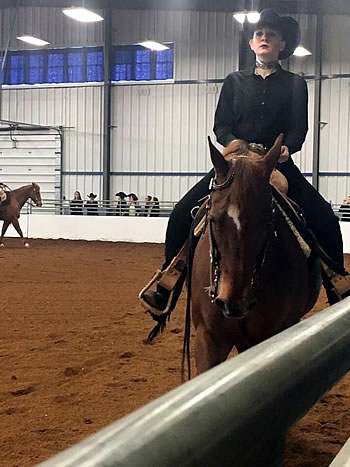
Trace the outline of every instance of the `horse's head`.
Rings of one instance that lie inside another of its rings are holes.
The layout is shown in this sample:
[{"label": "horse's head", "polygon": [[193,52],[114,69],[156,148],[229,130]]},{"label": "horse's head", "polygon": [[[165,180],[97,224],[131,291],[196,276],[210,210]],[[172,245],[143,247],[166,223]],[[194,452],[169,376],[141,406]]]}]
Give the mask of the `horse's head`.
[{"label": "horse's head", "polygon": [[32,183],[32,188],[30,193],[29,196],[36,206],[41,207],[42,205],[42,200],[40,191],[40,187],[38,184],[34,183]]},{"label": "horse's head", "polygon": [[254,291],[256,273],[264,262],[266,249],[273,232],[273,216],[271,188],[269,182],[271,173],[277,163],[280,153],[283,134],[276,139],[274,146],[263,156],[250,152],[248,145],[241,142],[235,146],[231,152],[224,157],[209,140],[211,159],[215,169],[215,179],[212,185],[208,215],[208,229],[211,247],[211,255],[213,259],[213,271],[211,296],[213,300],[226,316],[237,317],[243,317],[256,301],[256,295]]}]

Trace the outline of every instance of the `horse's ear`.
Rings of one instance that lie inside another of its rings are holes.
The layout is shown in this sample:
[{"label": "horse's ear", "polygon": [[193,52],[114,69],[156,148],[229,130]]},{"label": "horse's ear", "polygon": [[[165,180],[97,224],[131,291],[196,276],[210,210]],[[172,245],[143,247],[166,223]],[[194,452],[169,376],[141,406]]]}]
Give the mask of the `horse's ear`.
[{"label": "horse's ear", "polygon": [[215,147],[211,141],[210,135],[209,137],[208,135],[208,140],[209,144],[211,160],[215,169],[216,174],[220,176],[225,176],[227,172],[228,168],[228,163],[223,156],[219,150]]},{"label": "horse's ear", "polygon": [[275,167],[281,154],[281,147],[283,140],[284,136],[282,132],[276,139],[273,146],[272,147],[267,153],[264,158],[264,161],[266,165],[268,173],[273,172],[272,171]]}]

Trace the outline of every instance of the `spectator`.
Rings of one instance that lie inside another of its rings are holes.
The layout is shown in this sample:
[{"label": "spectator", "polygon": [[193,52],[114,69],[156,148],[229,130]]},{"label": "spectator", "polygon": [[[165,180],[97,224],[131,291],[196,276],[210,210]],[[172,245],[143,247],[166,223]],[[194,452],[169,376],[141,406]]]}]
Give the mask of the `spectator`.
[{"label": "spectator", "polygon": [[117,197],[117,201],[116,214],[118,216],[123,216],[128,215],[128,209],[127,200],[126,202],[127,195],[123,192],[119,192],[114,195]]},{"label": "spectator", "polygon": [[160,209],[159,200],[157,197],[153,197],[152,200],[152,207],[151,207],[149,216],[152,217],[159,217],[160,213]]},{"label": "spectator", "polygon": [[76,191],[75,190],[73,199],[70,202],[70,214],[73,215],[83,215],[83,201],[81,197],[81,195],[79,191]]},{"label": "spectator", "polygon": [[346,222],[350,222],[350,194],[345,200],[344,198],[343,204],[340,206],[339,211],[341,213],[340,220]]},{"label": "spectator", "polygon": [[96,200],[97,195],[91,192],[88,196],[89,200],[85,203],[85,207],[87,212],[87,215],[92,215],[97,216],[98,214],[98,203]]},{"label": "spectator", "polygon": [[152,197],[149,195],[148,194],[145,198],[145,202],[143,215],[146,217],[149,217],[150,215],[150,211],[152,207]]},{"label": "spectator", "polygon": [[135,193],[131,193],[128,195],[129,199],[129,216],[139,216],[141,213],[141,208],[138,202],[138,198]]}]

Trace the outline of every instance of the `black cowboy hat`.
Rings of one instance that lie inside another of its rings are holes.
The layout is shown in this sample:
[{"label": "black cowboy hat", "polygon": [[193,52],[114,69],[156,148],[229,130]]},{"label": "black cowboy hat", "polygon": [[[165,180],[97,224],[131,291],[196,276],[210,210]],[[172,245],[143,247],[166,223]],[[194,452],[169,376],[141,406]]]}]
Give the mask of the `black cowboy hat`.
[{"label": "black cowboy hat", "polygon": [[283,39],[286,43],[285,49],[279,53],[279,60],[285,59],[292,55],[300,42],[301,35],[300,28],[298,22],[294,18],[287,16],[281,16],[273,9],[269,8],[263,10],[260,14],[260,18],[258,22],[252,26],[252,34],[257,30],[265,26],[271,27],[272,29],[276,30],[281,33]]},{"label": "black cowboy hat", "polygon": [[98,196],[96,195],[95,194],[91,192],[88,196],[88,198],[95,198]]},{"label": "black cowboy hat", "polygon": [[123,199],[127,197],[128,195],[126,193],[122,192],[119,192],[114,195],[117,196]]}]

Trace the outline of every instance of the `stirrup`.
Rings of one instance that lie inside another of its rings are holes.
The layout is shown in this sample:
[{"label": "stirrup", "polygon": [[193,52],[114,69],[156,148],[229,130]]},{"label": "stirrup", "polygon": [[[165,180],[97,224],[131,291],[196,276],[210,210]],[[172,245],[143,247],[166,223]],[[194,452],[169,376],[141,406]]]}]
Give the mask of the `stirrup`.
[{"label": "stirrup", "polygon": [[339,301],[346,297],[350,295],[350,274],[344,275],[338,274],[328,267],[321,261],[322,267],[323,265],[323,270],[329,281],[332,287],[331,291]]},{"label": "stirrup", "polygon": [[344,276],[342,276],[338,274],[335,274],[330,278],[329,279],[333,287],[332,291],[339,299],[339,301],[346,297],[350,295],[350,275]]},{"label": "stirrup", "polygon": [[157,316],[166,315],[170,310],[174,293],[174,287],[170,292],[167,304],[164,310],[160,310],[154,307],[147,302],[144,298],[144,293],[150,289],[155,282],[161,280],[165,272],[158,269],[152,278],[138,294],[138,298],[141,305],[149,312]]}]

